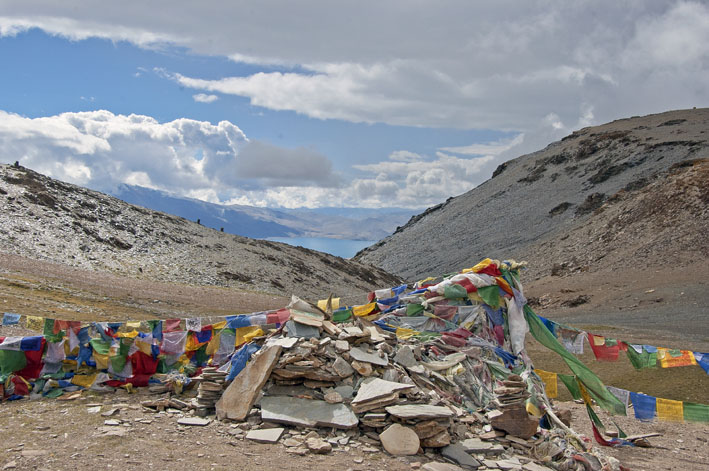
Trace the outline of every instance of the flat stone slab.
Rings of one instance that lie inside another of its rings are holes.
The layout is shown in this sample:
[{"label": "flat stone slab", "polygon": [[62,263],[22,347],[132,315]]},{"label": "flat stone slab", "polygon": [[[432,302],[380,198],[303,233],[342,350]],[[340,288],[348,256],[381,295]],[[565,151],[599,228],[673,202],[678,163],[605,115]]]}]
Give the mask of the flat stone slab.
[{"label": "flat stone slab", "polygon": [[354,404],[371,401],[383,397],[391,395],[393,393],[413,388],[413,385],[406,384],[387,381],[379,378],[372,378],[374,379],[364,381],[361,385],[355,397],[352,402]]},{"label": "flat stone slab", "polygon": [[365,351],[358,347],[355,347],[350,349],[349,353],[352,359],[362,362],[365,362],[380,366],[388,366],[388,358],[383,358],[376,354],[369,353]]},{"label": "flat stone slab", "polygon": [[359,422],[357,417],[348,406],[341,404],[330,404],[321,400],[314,400],[284,396],[266,396],[261,399],[261,417],[263,421],[267,421],[312,427],[319,426],[346,429],[355,427]]},{"label": "flat stone slab", "polygon": [[313,338],[320,339],[320,332],[318,327],[313,326],[300,323],[292,320],[292,319],[286,322],[287,336],[291,338],[307,338],[305,339]]},{"label": "flat stone slab", "polygon": [[464,471],[463,468],[453,464],[440,462],[430,462],[423,465],[421,469],[425,471]]},{"label": "flat stone slab", "polygon": [[280,438],[284,432],[285,428],[273,428],[269,429],[264,429],[252,430],[248,432],[245,438],[249,440],[255,441],[259,443],[276,443]]},{"label": "flat stone slab", "polygon": [[524,464],[522,468],[525,471],[552,471],[551,469],[547,467],[533,462],[529,462],[529,463]]},{"label": "flat stone slab", "polygon": [[418,363],[414,355],[413,350],[410,346],[406,345],[401,347],[400,347],[394,357],[394,361],[399,364],[405,367],[410,368],[414,367],[418,365]]},{"label": "flat stone slab", "polygon": [[204,426],[208,425],[211,421],[210,419],[206,419],[197,417],[186,417],[178,419],[177,423],[180,425],[195,426]]},{"label": "flat stone slab", "polygon": [[267,341],[265,345],[278,345],[284,348],[284,349],[288,349],[294,346],[299,340],[297,337],[281,337],[279,338],[272,338]]},{"label": "flat stone slab", "polygon": [[394,424],[390,426],[379,435],[380,440],[385,450],[392,455],[397,456],[415,455],[418,451],[420,446],[420,441],[417,435],[413,429],[398,424]]},{"label": "flat stone slab", "polygon": [[481,466],[480,462],[467,453],[463,447],[458,442],[447,446],[441,449],[441,455],[451,460],[468,469],[476,469]]},{"label": "flat stone slab", "polygon": [[470,438],[459,443],[464,448],[467,453],[478,454],[499,454],[504,452],[505,450],[503,446],[497,443],[487,442],[481,440],[477,438]]},{"label": "flat stone slab", "polygon": [[413,404],[409,405],[400,405],[390,406],[385,409],[389,414],[402,419],[424,419],[447,418],[454,416],[454,412],[447,407],[443,406],[435,406],[424,404]]},{"label": "flat stone slab", "polygon": [[278,345],[263,347],[260,353],[251,360],[226,389],[216,405],[216,415],[221,420],[225,418],[237,421],[244,421],[251,409],[258,395],[264,386],[281,354],[282,347]]}]

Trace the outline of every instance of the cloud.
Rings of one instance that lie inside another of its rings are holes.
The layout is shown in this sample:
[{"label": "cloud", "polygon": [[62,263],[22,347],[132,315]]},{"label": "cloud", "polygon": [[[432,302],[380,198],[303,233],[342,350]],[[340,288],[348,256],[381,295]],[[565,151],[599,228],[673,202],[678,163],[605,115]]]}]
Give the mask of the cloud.
[{"label": "cloud", "polygon": [[104,110],[72,113],[32,119],[0,110],[0,144],[8,160],[18,160],[24,165],[56,178],[108,192],[112,191],[122,182],[214,201],[222,201],[243,196],[242,185],[257,192],[269,186],[335,187],[341,183],[339,177],[333,173],[331,162],[322,154],[306,148],[288,149],[257,141],[249,141],[238,127],[226,120],[215,124],[183,118],[162,124],[150,116],[134,115],[119,115]]},{"label": "cloud", "polygon": [[263,186],[298,186],[302,187],[314,185],[324,187],[335,187],[341,184],[340,178],[333,174],[332,164],[328,158],[314,150],[301,147],[293,149],[286,149],[264,142],[252,140],[242,149],[236,162],[236,173],[239,179],[249,179],[258,180]]},{"label": "cloud", "polygon": [[210,103],[214,102],[218,100],[218,96],[212,94],[208,94],[200,93],[192,96],[195,102],[206,103]]},{"label": "cloud", "polygon": [[[486,179],[488,175],[482,172],[495,157],[491,155],[473,158],[469,157],[462,158],[438,151],[434,157],[428,157],[403,151],[397,151],[389,156],[388,160],[372,164],[362,164],[352,166],[357,170],[374,175],[374,177],[355,179],[351,184],[355,194],[364,204],[372,206],[388,206],[394,200],[398,206],[413,207],[429,206],[440,202],[452,195],[458,195],[468,191]],[[402,153],[410,158],[402,160]]]},{"label": "cloud", "polygon": [[5,0],[0,18],[0,35],[16,35],[33,27],[74,40],[97,37],[155,48],[178,46],[197,54],[218,55],[253,66],[262,66],[264,70],[244,76],[204,77],[175,69],[168,75],[182,85],[202,93],[220,93],[246,97],[256,107],[292,111],[311,118],[415,126],[514,130],[527,134],[549,115],[556,115],[560,124],[581,122],[586,108],[593,108],[594,123],[627,116],[705,104],[709,101],[708,4],[696,1],[599,2],[590,0],[575,2],[531,0],[513,8],[496,1],[409,4],[403,0],[367,5],[313,0],[296,5],[284,0],[277,0],[245,9],[238,1],[210,10],[188,0],[171,1],[171,15],[165,15],[151,2],[134,3],[110,10],[94,2],[45,2],[40,16],[33,4],[20,0]]},{"label": "cloud", "polygon": [[494,155],[492,156],[498,155],[519,145],[524,141],[524,134],[519,134],[512,139],[507,139],[485,144],[473,144],[468,146],[452,147],[444,147],[439,150],[466,155]]}]

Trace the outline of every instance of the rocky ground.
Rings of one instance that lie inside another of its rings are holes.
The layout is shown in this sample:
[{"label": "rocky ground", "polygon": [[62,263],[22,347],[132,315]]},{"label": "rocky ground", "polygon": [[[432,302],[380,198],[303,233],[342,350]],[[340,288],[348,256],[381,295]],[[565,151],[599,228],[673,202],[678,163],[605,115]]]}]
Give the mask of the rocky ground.
[{"label": "rocky ground", "polygon": [[[238,468],[248,470],[265,469],[362,470],[415,470],[429,462],[441,462],[440,456],[432,455],[394,457],[382,451],[376,442],[368,438],[347,441],[346,446],[334,441],[333,451],[325,455],[309,453],[301,456],[284,444],[289,437],[302,442],[310,431],[292,428],[277,444],[262,444],[244,439],[250,425],[211,420],[207,426],[190,426],[177,424],[179,419],[186,416],[180,411],[152,412],[140,406],[139,401],[152,398],[145,389],[132,394],[119,390],[115,393],[86,393],[80,397],[68,401],[57,400],[17,401],[0,405],[0,427],[3,435],[0,464],[5,469],[32,470],[74,470],[78,464],[87,469],[120,469],[139,466],[144,469],[167,469],[172,468],[222,470]],[[649,424],[639,422],[631,418],[614,418],[628,434],[657,432],[663,436],[648,439],[654,448],[604,448],[603,452],[619,459],[628,469],[652,471],[671,470],[709,470],[709,426],[660,422]],[[572,428],[588,436],[592,433],[581,404],[563,403],[572,413]],[[343,438],[347,433],[332,434],[321,430],[318,435],[327,440],[330,436]],[[601,412],[602,419],[610,425],[608,417]]]}]

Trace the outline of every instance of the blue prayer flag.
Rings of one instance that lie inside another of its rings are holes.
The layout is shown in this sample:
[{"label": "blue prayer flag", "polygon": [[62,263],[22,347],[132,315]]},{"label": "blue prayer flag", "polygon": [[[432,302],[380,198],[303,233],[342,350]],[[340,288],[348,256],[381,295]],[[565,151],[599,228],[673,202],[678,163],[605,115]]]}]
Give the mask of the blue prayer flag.
[{"label": "blue prayer flag", "polygon": [[19,323],[20,318],[20,314],[16,314],[7,312],[3,314],[2,325],[15,325]]},{"label": "blue prayer flag", "polygon": [[633,405],[635,418],[642,421],[649,421],[655,418],[656,414],[656,398],[648,395],[632,392],[630,392],[630,398]]}]

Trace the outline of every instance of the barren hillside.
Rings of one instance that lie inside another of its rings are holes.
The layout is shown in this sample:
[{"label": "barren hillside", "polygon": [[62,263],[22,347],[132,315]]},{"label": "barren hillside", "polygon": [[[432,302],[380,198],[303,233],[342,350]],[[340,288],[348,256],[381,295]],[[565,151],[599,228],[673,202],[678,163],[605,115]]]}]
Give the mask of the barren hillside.
[{"label": "barren hillside", "polygon": [[21,273],[24,269],[19,266],[18,257],[50,264],[45,270],[35,268],[33,272],[41,278],[41,272],[55,272],[64,267],[87,273],[107,273],[114,277],[152,282],[209,287],[233,288],[282,296],[298,295],[311,300],[330,294],[360,298],[363,293],[377,287],[395,285],[399,280],[378,268],[310,250],[277,243],[226,234],[174,216],[128,204],[110,196],[51,179],[26,168],[0,165],[0,260],[0,268]]}]

